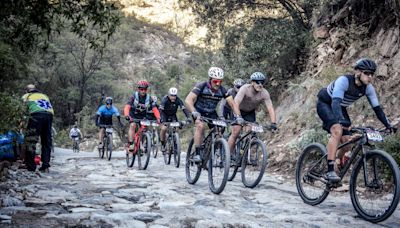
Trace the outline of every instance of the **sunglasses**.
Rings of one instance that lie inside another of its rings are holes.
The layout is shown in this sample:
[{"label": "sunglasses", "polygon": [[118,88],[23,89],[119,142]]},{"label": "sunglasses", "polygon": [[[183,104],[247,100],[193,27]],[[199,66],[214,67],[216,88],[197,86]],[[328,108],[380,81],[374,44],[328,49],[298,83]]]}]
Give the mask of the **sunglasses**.
[{"label": "sunglasses", "polygon": [[147,91],[147,88],[138,88],[139,91]]},{"label": "sunglasses", "polygon": [[211,82],[215,84],[221,84],[222,82],[222,80],[220,79],[212,79]]},{"label": "sunglasses", "polygon": [[362,73],[368,76],[373,76],[374,74],[374,72],[368,71],[362,71]]},{"label": "sunglasses", "polygon": [[259,85],[264,85],[265,81],[263,80],[254,80],[255,83]]},{"label": "sunglasses", "polygon": [[111,105],[111,103],[106,103],[106,105]]},{"label": "sunglasses", "polygon": [[176,95],[170,95],[168,96],[174,97],[178,96]]}]

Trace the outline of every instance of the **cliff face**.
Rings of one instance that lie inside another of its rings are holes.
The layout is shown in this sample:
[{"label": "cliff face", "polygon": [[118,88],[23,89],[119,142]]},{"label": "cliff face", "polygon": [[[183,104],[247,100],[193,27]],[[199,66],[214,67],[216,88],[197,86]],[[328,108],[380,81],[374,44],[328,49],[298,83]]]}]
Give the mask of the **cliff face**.
[{"label": "cliff face", "polygon": [[[302,147],[312,141],[327,141],[326,133],[321,128],[322,123],[316,114],[316,96],[319,90],[344,73],[353,71],[352,66],[356,60],[362,57],[368,57],[376,61],[378,69],[372,83],[376,88],[381,105],[390,120],[397,123],[400,119],[399,113],[400,107],[400,30],[397,22],[388,23],[387,19],[371,29],[375,16],[371,14],[370,21],[359,24],[353,22],[345,26],[339,21],[346,17],[350,17],[352,12],[348,12],[349,2],[334,14],[319,18],[321,23],[316,23],[313,33],[314,45],[305,71],[299,79],[291,83],[288,89],[281,94],[277,110],[281,132],[276,136],[271,135],[272,140],[268,140],[271,148],[271,163],[280,166],[275,170],[292,170]],[[372,109],[364,97],[349,108],[349,114],[354,125],[367,125],[382,127],[382,125],[377,119]]]}]

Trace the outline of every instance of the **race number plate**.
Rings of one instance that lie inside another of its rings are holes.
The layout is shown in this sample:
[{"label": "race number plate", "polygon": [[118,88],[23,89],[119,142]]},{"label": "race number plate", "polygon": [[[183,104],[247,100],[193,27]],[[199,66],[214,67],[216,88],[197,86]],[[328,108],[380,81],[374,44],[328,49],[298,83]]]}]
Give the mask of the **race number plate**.
[{"label": "race number plate", "polygon": [[252,131],[255,132],[259,133],[263,132],[263,127],[258,125],[253,125],[252,127]]},{"label": "race number plate", "polygon": [[213,120],[212,123],[213,124],[218,126],[225,127],[227,126],[226,122],[218,120]]},{"label": "race number plate", "polygon": [[109,133],[113,133],[113,128],[106,128],[106,132]]},{"label": "race number plate", "polygon": [[146,121],[148,120],[144,121],[140,121],[140,124],[144,126],[150,126],[151,125],[150,121]]},{"label": "race number plate", "polygon": [[154,122],[151,124],[153,127],[158,127],[160,125],[158,123]]},{"label": "race number plate", "polygon": [[179,127],[180,125],[180,123],[178,122],[174,122],[170,123],[170,126],[173,127]]},{"label": "race number plate", "polygon": [[367,133],[367,137],[369,141],[374,141],[379,142],[383,141],[383,139],[380,133],[381,132],[370,130],[372,131],[368,131]]}]

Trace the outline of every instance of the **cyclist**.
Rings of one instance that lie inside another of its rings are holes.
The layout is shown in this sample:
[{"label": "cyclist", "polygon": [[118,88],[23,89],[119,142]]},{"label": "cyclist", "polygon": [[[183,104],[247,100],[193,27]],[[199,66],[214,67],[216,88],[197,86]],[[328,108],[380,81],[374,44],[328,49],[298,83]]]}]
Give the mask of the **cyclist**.
[{"label": "cyclist", "polygon": [[[173,122],[178,121],[176,113],[177,113],[178,108],[181,108],[185,115],[188,122],[192,122],[189,118],[190,114],[188,110],[186,108],[183,102],[177,95],[178,91],[176,87],[171,87],[169,90],[168,95],[165,95],[162,99],[160,107],[161,122]],[[166,150],[165,146],[166,142],[166,138],[167,126],[163,125],[162,127],[161,125],[160,138],[161,143],[162,147],[162,151],[164,155]]]},{"label": "cyclist", "polygon": [[[249,122],[256,122],[256,110],[259,110],[260,105],[264,103],[266,107],[271,120],[271,127],[274,131],[277,129],[275,112],[270,96],[269,92],[263,87],[267,79],[263,73],[259,72],[255,72],[250,76],[251,84],[247,84],[242,86],[238,92],[235,98],[235,102],[239,107],[243,119]],[[228,140],[229,147],[231,152],[233,153],[236,140],[239,135],[242,128],[241,124],[234,124],[232,127],[232,133]],[[234,159],[232,155],[232,160]]]},{"label": "cyclist", "polygon": [[204,82],[197,83],[190,93],[188,95],[185,100],[187,107],[191,113],[193,118],[195,121],[195,127],[196,129],[194,135],[195,155],[193,158],[193,162],[201,162],[200,151],[202,150],[201,146],[204,129],[204,123],[198,117],[204,116],[210,118],[217,119],[218,117],[216,110],[216,108],[220,100],[224,98],[226,99],[226,101],[233,110],[235,118],[237,122],[242,123],[244,119],[240,116],[240,112],[238,107],[234,101],[231,95],[228,94],[226,89],[221,85],[224,77],[222,69],[217,67],[211,67],[208,71],[209,80]]},{"label": "cyclist", "polygon": [[[220,107],[220,112],[225,119],[229,120],[233,120],[233,114],[232,110],[226,102],[226,101],[227,100],[223,99],[219,107]],[[236,95],[239,90],[245,83],[245,82],[243,79],[239,78],[233,81],[233,87],[228,90],[228,94],[235,98]]]},{"label": "cyclist", "polygon": [[110,97],[106,97],[105,100],[105,105],[100,106],[96,114],[96,126],[100,127],[99,134],[99,143],[98,148],[102,148],[103,147],[103,143],[104,131],[105,131],[104,127],[101,127],[101,125],[112,125],[112,117],[114,114],[117,118],[120,126],[121,128],[123,125],[120,118],[120,114],[115,106],[112,105],[113,101],[114,100]]},{"label": "cyclist", "polygon": [[334,170],[336,152],[339,142],[343,143],[350,139],[349,127],[352,125],[346,108],[361,97],[366,96],[377,117],[389,131],[392,131],[393,129],[382,109],[380,105],[374,88],[371,83],[372,79],[377,67],[376,63],[372,60],[367,58],[361,58],[354,65],[355,74],[344,75],[339,77],[325,88],[321,89],[318,94],[317,112],[323,123],[323,129],[327,131],[331,134],[327,147],[328,155],[328,171],[325,178],[332,183],[340,182],[340,179]]},{"label": "cyclist", "polygon": [[160,122],[160,114],[157,107],[156,101],[153,100],[149,94],[147,94],[147,90],[150,84],[145,80],[140,80],[137,84],[137,91],[134,92],[125,106],[124,111],[124,115],[126,119],[130,122],[130,125],[128,133],[128,137],[129,151],[134,151],[134,146],[133,141],[134,133],[136,129],[136,125],[133,121],[133,119],[145,119],[147,114],[147,110],[152,109],[153,112],[158,122]]},{"label": "cyclist", "polygon": [[77,126],[76,123],[70,131],[69,136],[70,138],[74,143],[75,139],[76,138],[80,137],[78,138],[80,139],[82,138],[82,134],[80,130]]}]

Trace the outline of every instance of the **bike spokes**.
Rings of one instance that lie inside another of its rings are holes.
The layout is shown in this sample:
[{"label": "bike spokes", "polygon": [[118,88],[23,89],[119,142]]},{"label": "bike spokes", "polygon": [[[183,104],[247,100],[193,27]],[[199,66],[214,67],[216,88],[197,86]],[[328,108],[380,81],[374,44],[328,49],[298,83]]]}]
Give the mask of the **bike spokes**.
[{"label": "bike spokes", "polygon": [[393,164],[384,154],[372,152],[366,155],[365,163],[361,162],[359,163],[352,174],[351,189],[352,202],[357,212],[365,219],[374,222],[379,222],[384,220],[391,215],[396,207],[399,200],[399,190],[398,188],[399,184],[396,175],[398,175],[398,170],[396,170],[397,165]]},{"label": "bike spokes", "polygon": [[209,185],[212,192],[218,194],[222,192],[227,182],[230,165],[230,156],[228,146],[225,140],[221,138],[215,141],[214,146],[214,151],[212,151],[211,156],[208,162],[209,181]]},{"label": "bike spokes", "polygon": [[249,148],[246,152],[242,160],[242,181],[245,186],[252,188],[256,186],[261,180],[264,174],[267,164],[267,154],[265,146],[259,139],[252,140]]}]

